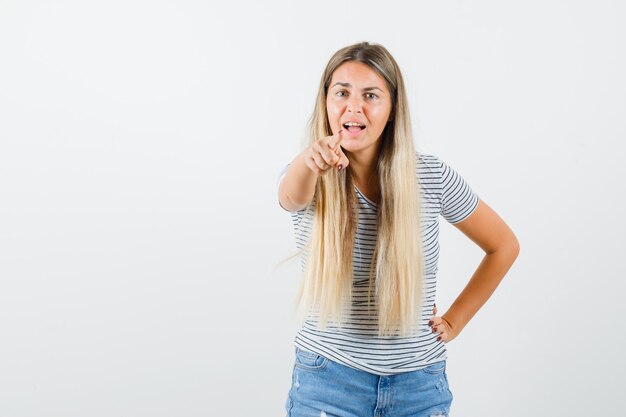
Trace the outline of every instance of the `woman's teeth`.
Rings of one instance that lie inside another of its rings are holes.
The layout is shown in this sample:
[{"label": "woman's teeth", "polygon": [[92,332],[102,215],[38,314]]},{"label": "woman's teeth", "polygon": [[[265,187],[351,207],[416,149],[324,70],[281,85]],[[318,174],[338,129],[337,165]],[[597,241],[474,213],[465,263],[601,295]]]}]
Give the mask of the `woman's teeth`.
[{"label": "woman's teeth", "polygon": [[343,125],[347,130],[353,132],[357,132],[361,130],[365,129],[365,126],[358,123],[352,122],[348,122]]}]

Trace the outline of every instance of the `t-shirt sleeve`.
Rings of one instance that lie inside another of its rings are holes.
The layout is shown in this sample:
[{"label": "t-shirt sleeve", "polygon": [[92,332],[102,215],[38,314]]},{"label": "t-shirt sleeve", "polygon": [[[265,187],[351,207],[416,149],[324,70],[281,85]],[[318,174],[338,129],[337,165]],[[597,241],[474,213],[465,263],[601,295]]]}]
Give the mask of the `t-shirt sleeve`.
[{"label": "t-shirt sleeve", "polygon": [[453,224],[458,223],[467,218],[477,207],[479,200],[478,196],[469,185],[465,179],[455,170],[443,161],[439,160],[441,164],[441,177],[442,185],[441,208],[441,214],[449,223]]}]

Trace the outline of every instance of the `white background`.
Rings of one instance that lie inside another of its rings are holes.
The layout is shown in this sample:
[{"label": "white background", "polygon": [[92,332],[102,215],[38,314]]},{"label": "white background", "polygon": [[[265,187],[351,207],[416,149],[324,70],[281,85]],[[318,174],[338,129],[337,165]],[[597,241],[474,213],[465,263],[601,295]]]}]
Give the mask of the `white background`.
[{"label": "white background", "polygon": [[[620,1],[429,1],[235,2],[225,5],[203,1],[0,1],[0,417],[77,416],[283,416],[294,358],[295,319],[291,308],[300,269],[298,260],[276,265],[296,250],[290,218],[277,204],[276,181],[281,168],[299,152],[323,67],[336,49],[364,40],[383,44],[399,62],[407,84],[417,149],[438,155],[462,175],[482,199],[494,208],[515,232],[521,244],[521,255],[490,300],[449,346],[448,377],[454,397],[451,416],[565,416],[614,415],[624,409],[624,252],[625,215],[623,150],[626,137],[626,7]],[[441,251],[437,305],[443,314],[481,261],[482,251],[442,218]]]}]

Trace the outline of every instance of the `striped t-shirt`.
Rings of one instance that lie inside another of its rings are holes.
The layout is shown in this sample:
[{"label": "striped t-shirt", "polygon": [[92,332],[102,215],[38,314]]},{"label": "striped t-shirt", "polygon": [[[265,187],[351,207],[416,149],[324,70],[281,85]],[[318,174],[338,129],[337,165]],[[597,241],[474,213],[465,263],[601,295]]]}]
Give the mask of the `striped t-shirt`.
[{"label": "striped t-shirt", "polygon": [[[329,324],[325,331],[317,327],[317,315],[312,313],[297,332],[293,343],[298,348],[319,354],[341,364],[378,375],[389,375],[418,370],[448,358],[445,342],[437,340],[438,334],[431,331],[428,322],[431,318],[435,301],[439,251],[439,217],[440,213],[450,224],[458,223],[468,217],[478,205],[478,196],[458,173],[435,155],[416,152],[416,173],[420,185],[421,233],[423,241],[424,271],[424,288],[422,304],[422,318],[418,332],[407,337],[393,336],[377,336],[377,317],[363,318],[367,307],[370,262],[375,245],[377,225],[377,205],[364,196],[356,186],[355,190],[358,200],[359,220],[356,233],[353,255],[353,294],[351,312],[342,328]],[[291,212],[297,249],[302,249],[309,240],[313,224],[314,204],[310,204],[302,210]],[[289,164],[280,172],[278,185],[287,171]],[[303,253],[301,264],[304,271],[307,254]]]}]

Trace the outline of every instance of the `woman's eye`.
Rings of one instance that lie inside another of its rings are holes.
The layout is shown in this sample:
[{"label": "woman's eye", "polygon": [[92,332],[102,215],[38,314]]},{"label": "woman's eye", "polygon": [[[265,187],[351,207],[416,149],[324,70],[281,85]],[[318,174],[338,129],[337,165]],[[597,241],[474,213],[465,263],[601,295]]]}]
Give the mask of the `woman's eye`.
[{"label": "woman's eye", "polygon": [[[365,97],[369,99],[375,99],[379,97],[376,94],[372,93],[367,93],[366,92]],[[347,95],[348,93],[344,90],[343,90],[335,92],[336,96],[343,97]]]}]

